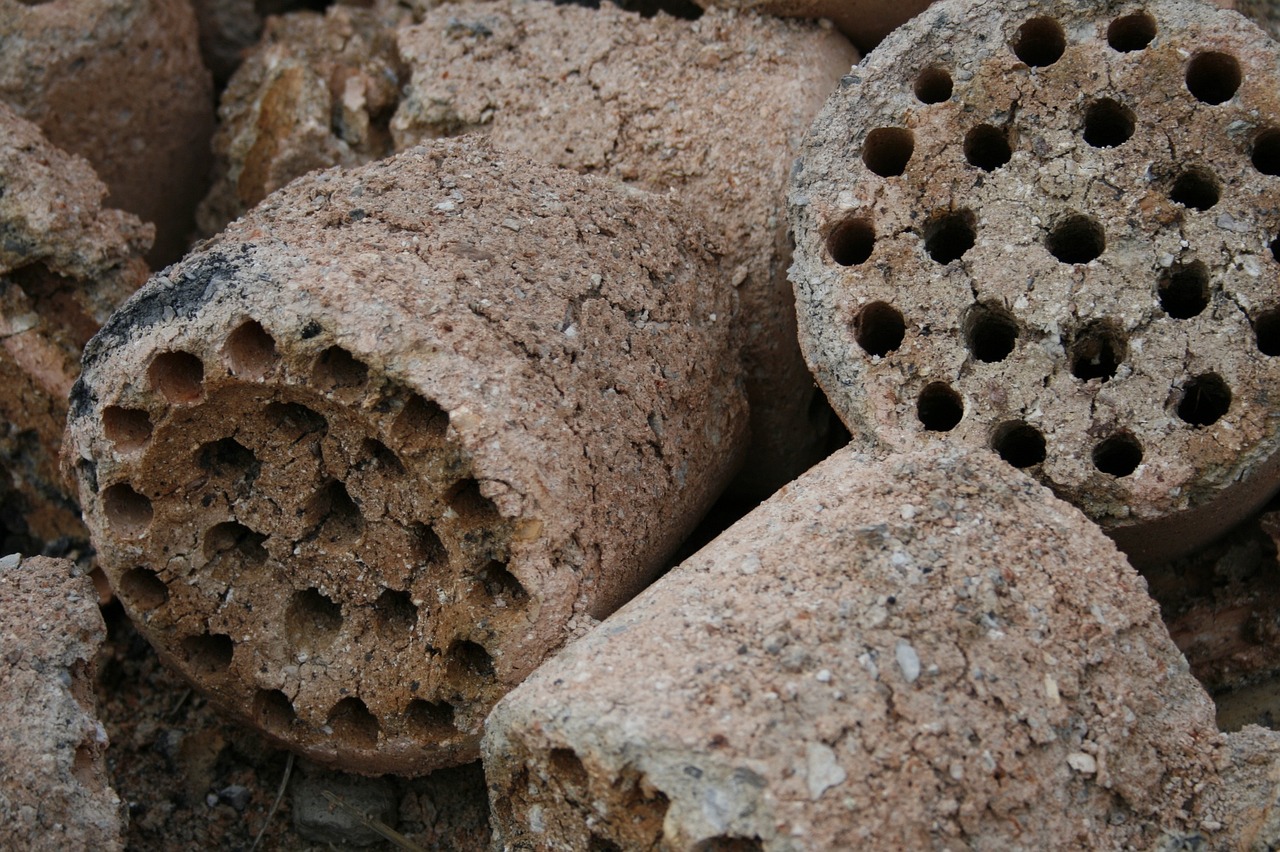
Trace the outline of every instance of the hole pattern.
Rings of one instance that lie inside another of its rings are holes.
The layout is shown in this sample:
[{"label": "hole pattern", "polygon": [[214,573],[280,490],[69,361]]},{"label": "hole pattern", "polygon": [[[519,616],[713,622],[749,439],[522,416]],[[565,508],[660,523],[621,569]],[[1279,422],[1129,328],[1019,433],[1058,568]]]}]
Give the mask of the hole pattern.
[{"label": "hole pattern", "polygon": [[492,658],[488,651],[478,643],[467,640],[457,640],[451,646],[448,651],[450,675],[456,680],[462,680],[474,678],[491,678],[494,674],[494,666]]},{"label": "hole pattern", "polygon": [[1136,118],[1132,110],[1109,97],[1092,102],[1085,111],[1083,137],[1088,144],[1096,148],[1108,148],[1118,146],[1129,140],[1133,136],[1136,126]]},{"label": "hole pattern", "polygon": [[334,738],[352,745],[358,748],[371,749],[377,746],[380,727],[378,720],[369,710],[361,699],[354,697],[349,697],[337,702],[328,717],[327,724],[332,729]]},{"label": "hole pattern", "polygon": [[1193,377],[1184,387],[1176,409],[1178,417],[1190,425],[1203,427],[1214,424],[1228,412],[1232,399],[1231,390],[1224,380],[1214,372]]},{"label": "hole pattern", "polygon": [[1216,179],[1208,170],[1196,168],[1182,172],[1176,179],[1170,193],[1170,199],[1174,202],[1188,208],[1200,211],[1208,210],[1217,204],[1220,199],[1220,188]]},{"label": "hole pattern", "polygon": [[1175,319],[1188,319],[1199,315],[1209,305],[1209,277],[1207,269],[1202,262],[1196,261],[1188,264],[1175,266],[1158,284],[1158,297],[1161,306],[1168,315]]},{"label": "hole pattern", "polygon": [[528,594],[523,586],[509,570],[505,564],[496,560],[491,560],[479,574],[478,579],[483,586],[487,595],[492,598],[517,603],[527,599]]},{"label": "hole pattern", "polygon": [[196,452],[197,465],[204,471],[216,477],[228,479],[247,479],[251,481],[256,478],[261,468],[261,464],[253,452],[232,438],[225,438],[201,445]]},{"label": "hole pattern", "polygon": [[323,351],[317,358],[313,371],[313,379],[315,386],[323,390],[330,391],[357,389],[363,386],[367,380],[368,368],[349,352],[339,346],[331,346]]},{"label": "hole pattern", "polygon": [[989,363],[1004,361],[1013,351],[1018,337],[1018,327],[1017,322],[1011,313],[999,306],[988,304],[980,304],[974,306],[969,310],[964,322],[965,339],[969,350],[977,360]]},{"label": "hole pattern", "polygon": [[224,634],[206,634],[190,636],[183,640],[182,646],[187,662],[196,673],[203,675],[214,675],[226,671],[232,663],[234,652],[234,645],[230,637]]},{"label": "hole pattern", "polygon": [[585,790],[589,781],[589,775],[579,756],[571,748],[555,748],[550,751],[548,758],[548,763],[554,775],[560,782],[581,790]]},{"label": "hole pattern", "polygon": [[942,215],[934,219],[926,229],[924,243],[926,252],[933,261],[944,265],[963,257],[975,244],[976,234],[973,214],[966,211]]},{"label": "hole pattern", "polygon": [[127,538],[139,538],[145,534],[151,523],[154,513],[151,501],[127,484],[122,483],[108,487],[103,493],[103,510],[107,522],[117,534]]},{"label": "hole pattern", "polygon": [[124,574],[119,585],[119,592],[131,605],[135,611],[145,613],[165,605],[169,598],[168,588],[155,571],[142,567],[135,567]]},{"label": "hole pattern", "polygon": [[401,447],[403,452],[411,454],[419,454],[436,445],[445,438],[448,425],[448,416],[437,404],[415,394],[408,402],[394,422],[392,436]]},{"label": "hole pattern", "polygon": [[1094,466],[1101,472],[1120,478],[1128,476],[1134,472],[1141,463],[1143,456],[1141,444],[1130,434],[1117,434],[1102,441],[1094,449],[1092,455]]},{"label": "hole pattern", "polygon": [[1187,88],[1196,99],[1209,105],[1218,105],[1226,102],[1234,96],[1242,82],[1242,73],[1238,62],[1234,56],[1222,52],[1210,51],[1197,54],[1188,63],[1185,79]]},{"label": "hole pattern", "polygon": [[863,145],[862,158],[868,169],[882,177],[895,177],[903,174],[914,151],[914,135],[910,130],[903,128],[888,127],[874,129],[868,133]]},{"label": "hole pattern", "polygon": [[1069,264],[1083,264],[1088,263],[1100,256],[1105,249],[1105,237],[1102,225],[1092,218],[1082,214],[1071,214],[1061,219],[1050,231],[1046,245],[1051,254],[1061,262]]},{"label": "hole pattern", "polygon": [[294,593],[286,610],[285,631],[289,644],[295,648],[306,651],[320,650],[331,644],[344,624],[340,606],[317,589],[310,588]]},{"label": "hole pattern", "polygon": [[905,319],[897,309],[883,302],[874,302],[867,305],[858,313],[854,323],[854,333],[858,344],[868,354],[874,356],[884,356],[900,347],[905,337]]},{"label": "hole pattern", "polygon": [[222,559],[233,559],[242,565],[262,565],[268,558],[268,553],[264,545],[267,536],[254,532],[239,522],[231,521],[215,525],[206,532],[203,547],[206,558],[211,561]]},{"label": "hole pattern", "polygon": [[226,364],[229,370],[233,375],[251,379],[262,379],[272,370],[278,360],[274,338],[256,321],[248,321],[239,326],[228,336],[223,351]]},{"label": "hole pattern", "polygon": [[1071,373],[1077,378],[1085,381],[1099,379],[1105,382],[1114,377],[1120,365],[1127,356],[1127,340],[1122,330],[1113,321],[1101,320],[1089,324],[1076,335],[1068,350]]},{"label": "hole pattern", "polygon": [[914,84],[913,90],[916,97],[923,104],[935,104],[945,102],[951,98],[953,91],[953,83],[951,75],[946,69],[939,66],[931,66],[924,69],[918,74]]},{"label": "hole pattern", "polygon": [[964,411],[962,398],[948,384],[941,382],[935,382],[925,386],[917,400],[917,417],[926,430],[944,432],[954,429],[961,421]]},{"label": "hole pattern", "polygon": [[1054,64],[1063,56],[1066,46],[1065,32],[1060,24],[1052,18],[1042,17],[1028,20],[1019,27],[1013,43],[1013,50],[1016,56],[1027,65],[1033,67],[1045,67]]},{"label": "hole pattern", "polygon": [[390,640],[406,639],[416,626],[418,615],[418,609],[407,592],[388,589],[383,591],[375,603],[377,629],[384,637]]},{"label": "hole pattern", "polygon": [[834,262],[842,266],[855,266],[866,262],[871,256],[875,243],[875,232],[869,220],[858,218],[846,220],[831,230],[827,243],[829,254]]},{"label": "hole pattern", "polygon": [[426,739],[432,739],[449,736],[457,732],[454,721],[454,707],[445,701],[433,702],[421,699],[414,699],[408,706],[405,714],[408,726],[415,736]]},{"label": "hole pattern", "polygon": [[165,352],[154,356],[148,368],[148,379],[152,389],[170,403],[177,404],[186,404],[198,401],[203,393],[204,367],[200,359],[194,355],[184,352]]},{"label": "hole pattern", "polygon": [[1157,33],[1157,24],[1152,16],[1144,12],[1138,12],[1117,18],[1108,26],[1107,39],[1110,47],[1119,52],[1133,52],[1145,49],[1154,39]]},{"label": "hole pattern", "polygon": [[122,452],[131,452],[144,448],[152,435],[152,425],[149,414],[145,410],[123,408],[118,406],[109,406],[102,411],[103,430],[105,435],[114,445],[116,450]]},{"label": "hole pattern", "polygon": [[1022,469],[1032,467],[1043,462],[1047,454],[1046,442],[1041,432],[1033,426],[1021,421],[1014,421],[1003,424],[995,430],[992,441],[992,447],[1002,459],[1014,467]]},{"label": "hole pattern", "polygon": [[1280,355],[1280,310],[1272,309],[1261,313],[1254,319],[1253,324],[1257,348],[1263,354],[1269,356]]},{"label": "hole pattern", "polygon": [[279,689],[266,690],[258,689],[254,696],[251,708],[251,714],[261,728],[275,732],[284,732],[291,728],[297,720],[296,710],[288,697]]},{"label": "hole pattern", "polygon": [[1280,175],[1280,130],[1268,129],[1257,136],[1254,141],[1251,156],[1251,162],[1260,173],[1273,176]]},{"label": "hole pattern", "polygon": [[966,159],[970,164],[989,173],[1007,164],[1012,156],[1012,150],[1006,133],[1000,129],[988,124],[983,124],[971,129],[965,136],[963,148]]}]

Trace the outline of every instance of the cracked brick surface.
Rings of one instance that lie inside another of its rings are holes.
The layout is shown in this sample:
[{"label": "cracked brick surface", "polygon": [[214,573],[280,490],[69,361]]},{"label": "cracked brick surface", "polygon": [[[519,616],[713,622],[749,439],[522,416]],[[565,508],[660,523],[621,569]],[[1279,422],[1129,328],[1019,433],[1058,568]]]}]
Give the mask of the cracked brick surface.
[{"label": "cracked brick surface", "polygon": [[934,441],[992,447],[1014,466],[1025,468],[1104,527],[1133,559],[1151,564],[1194,548],[1259,507],[1278,482],[1280,425],[1269,389],[1280,375],[1280,240],[1280,106],[1276,96],[1279,47],[1240,15],[1179,0],[1146,8],[1134,3],[939,3],[889,38],[844,80],[813,125],[789,199],[798,245],[794,270],[802,345],[820,384],[857,439],[899,449]]},{"label": "cracked brick surface", "polygon": [[247,61],[223,98],[219,177],[204,206],[202,223],[208,233],[293,177],[323,165],[366,160],[434,138],[479,132],[500,147],[575,171],[607,176],[682,199],[698,215],[724,255],[722,266],[741,293],[747,390],[752,408],[752,457],[733,490],[759,500],[827,454],[839,427],[809,374],[796,344],[794,302],[785,272],[791,261],[783,197],[797,145],[820,104],[858,55],[841,35],[813,24],[710,11],[695,23],[662,15],[649,20],[606,3],[598,10],[540,2],[454,3],[421,12],[421,23],[392,31],[384,14],[332,8],[323,19],[313,15],[286,16],[274,23],[262,48]]},{"label": "cracked brick surface", "polygon": [[1209,700],[1169,637],[1139,575],[1088,518],[988,452],[944,445],[879,461],[841,450],[765,503],[543,667],[497,705],[486,726],[484,752],[499,841],[505,848],[586,849],[1013,849],[1154,848],[1163,831],[1194,831],[1220,813],[1200,807],[1194,798],[1226,759]]},{"label": "cracked brick surface", "polygon": [[93,691],[94,659],[106,633],[93,584],[86,576],[73,576],[74,565],[68,561],[37,557],[24,560],[13,554],[0,560],[0,761],[0,842],[5,848],[39,850],[80,849],[122,850],[123,808],[110,784],[106,762],[107,734],[97,715]]},{"label": "cracked brick surface", "polygon": [[86,538],[74,498],[60,477],[58,462],[67,409],[67,396],[78,372],[81,348],[111,311],[145,280],[148,270],[140,257],[150,245],[153,230],[128,214],[101,206],[107,190],[86,161],[51,146],[37,128],[0,103],[0,419],[0,506],[0,551],[33,553],[58,538]]},{"label": "cracked brick surface", "polygon": [[721,279],[700,231],[680,210],[658,198],[558,171],[469,139],[421,147],[352,171],[331,170],[296,182],[136,294],[89,345],[72,406],[67,463],[75,472],[99,559],[129,613],[162,655],[225,709],[290,747],[345,771],[416,774],[475,758],[483,719],[494,702],[572,635],[614,609],[648,582],[721,490],[742,459],[747,421],[733,334],[735,294]]},{"label": "cracked brick surface", "polygon": [[165,263],[181,255],[192,227],[194,206],[204,192],[213,119],[211,80],[200,59],[195,16],[187,0],[72,0],[33,3],[0,0],[0,99],[41,129],[52,144],[88,160],[111,192],[111,204],[156,225],[157,235],[151,260]]}]

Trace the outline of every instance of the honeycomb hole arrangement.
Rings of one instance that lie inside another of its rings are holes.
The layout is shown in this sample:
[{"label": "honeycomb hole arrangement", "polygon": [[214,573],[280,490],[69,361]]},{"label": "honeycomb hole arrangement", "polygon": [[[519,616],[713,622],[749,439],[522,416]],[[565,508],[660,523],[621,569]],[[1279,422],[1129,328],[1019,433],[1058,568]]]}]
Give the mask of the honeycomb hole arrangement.
[{"label": "honeycomb hole arrangement", "polygon": [[821,384],[857,440],[906,449],[928,438],[988,447],[1081,507],[1139,563],[1156,563],[1199,545],[1261,505],[1280,479],[1276,452],[1280,429],[1269,389],[1280,374],[1280,102],[1276,98],[1279,51],[1268,37],[1238,16],[1187,0],[1145,6],[1131,2],[976,5],[946,1],[904,26],[843,79],[810,131],[788,201],[798,244],[794,271],[803,348]]},{"label": "honeycomb hole arrangement", "polygon": [[[483,494],[466,453],[449,435],[449,416],[433,400],[372,374],[356,355],[334,343],[316,326],[271,330],[247,315],[201,350],[155,350],[135,393],[101,409],[98,427],[112,449],[117,475],[97,492],[108,537],[137,544],[136,564],[121,570],[106,567],[120,596],[173,666],[278,739],[311,752],[361,756],[388,769],[412,766],[422,742],[429,742],[441,761],[477,731],[498,687],[495,643],[521,633],[536,602],[507,563],[513,526]],[[397,672],[394,678],[363,677],[368,668]],[[94,463],[82,461],[80,475],[92,478]],[[285,355],[276,340],[293,334]]]}]

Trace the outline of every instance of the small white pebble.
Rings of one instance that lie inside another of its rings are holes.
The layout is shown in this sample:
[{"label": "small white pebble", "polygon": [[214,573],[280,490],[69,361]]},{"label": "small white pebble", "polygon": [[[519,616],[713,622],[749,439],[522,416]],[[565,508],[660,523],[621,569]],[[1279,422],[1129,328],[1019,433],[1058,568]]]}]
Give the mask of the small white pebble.
[{"label": "small white pebble", "polygon": [[1068,765],[1073,769],[1083,774],[1095,774],[1097,770],[1097,766],[1095,758],[1087,753],[1079,752],[1068,754],[1067,761]]},{"label": "small white pebble", "polygon": [[921,664],[917,651],[905,640],[898,640],[895,649],[895,656],[904,678],[909,683],[914,683],[919,677],[921,670]]},{"label": "small white pebble", "polygon": [[917,512],[916,507],[910,504],[908,504],[901,507],[900,514],[903,520],[911,520],[916,516]]},{"label": "small white pebble", "polygon": [[816,680],[822,683],[827,683],[831,681],[832,675],[828,669],[823,669],[818,671],[815,676]]}]

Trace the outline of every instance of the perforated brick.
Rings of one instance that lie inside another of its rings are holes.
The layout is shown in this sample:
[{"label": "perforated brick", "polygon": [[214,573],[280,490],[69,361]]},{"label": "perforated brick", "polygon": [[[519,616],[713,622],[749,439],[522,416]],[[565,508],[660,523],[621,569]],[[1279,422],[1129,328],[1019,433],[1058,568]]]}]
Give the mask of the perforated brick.
[{"label": "perforated brick", "polygon": [[476,758],[482,721],[493,703],[573,634],[614,609],[646,584],[720,491],[741,460],[747,426],[733,337],[734,293],[721,279],[697,226],[662,199],[554,170],[472,140],[418,148],[356,170],[326,172],[295,182],[211,244],[152,281],[120,310],[90,345],[73,399],[68,450],[100,561],[131,616],[165,658],[227,710],[292,748],[345,771],[414,774]]},{"label": "perforated brick", "polygon": [[1280,424],[1270,397],[1279,375],[1280,104],[1276,102],[1280,48],[1241,16],[1188,0],[1142,6],[1131,2],[939,3],[889,38],[846,78],[821,113],[806,144],[789,201],[797,240],[796,287],[803,348],[831,402],[859,440],[901,449],[937,441],[991,449],[1080,506],[1140,562],[1155,562],[1195,547],[1257,508],[1278,483]]}]

